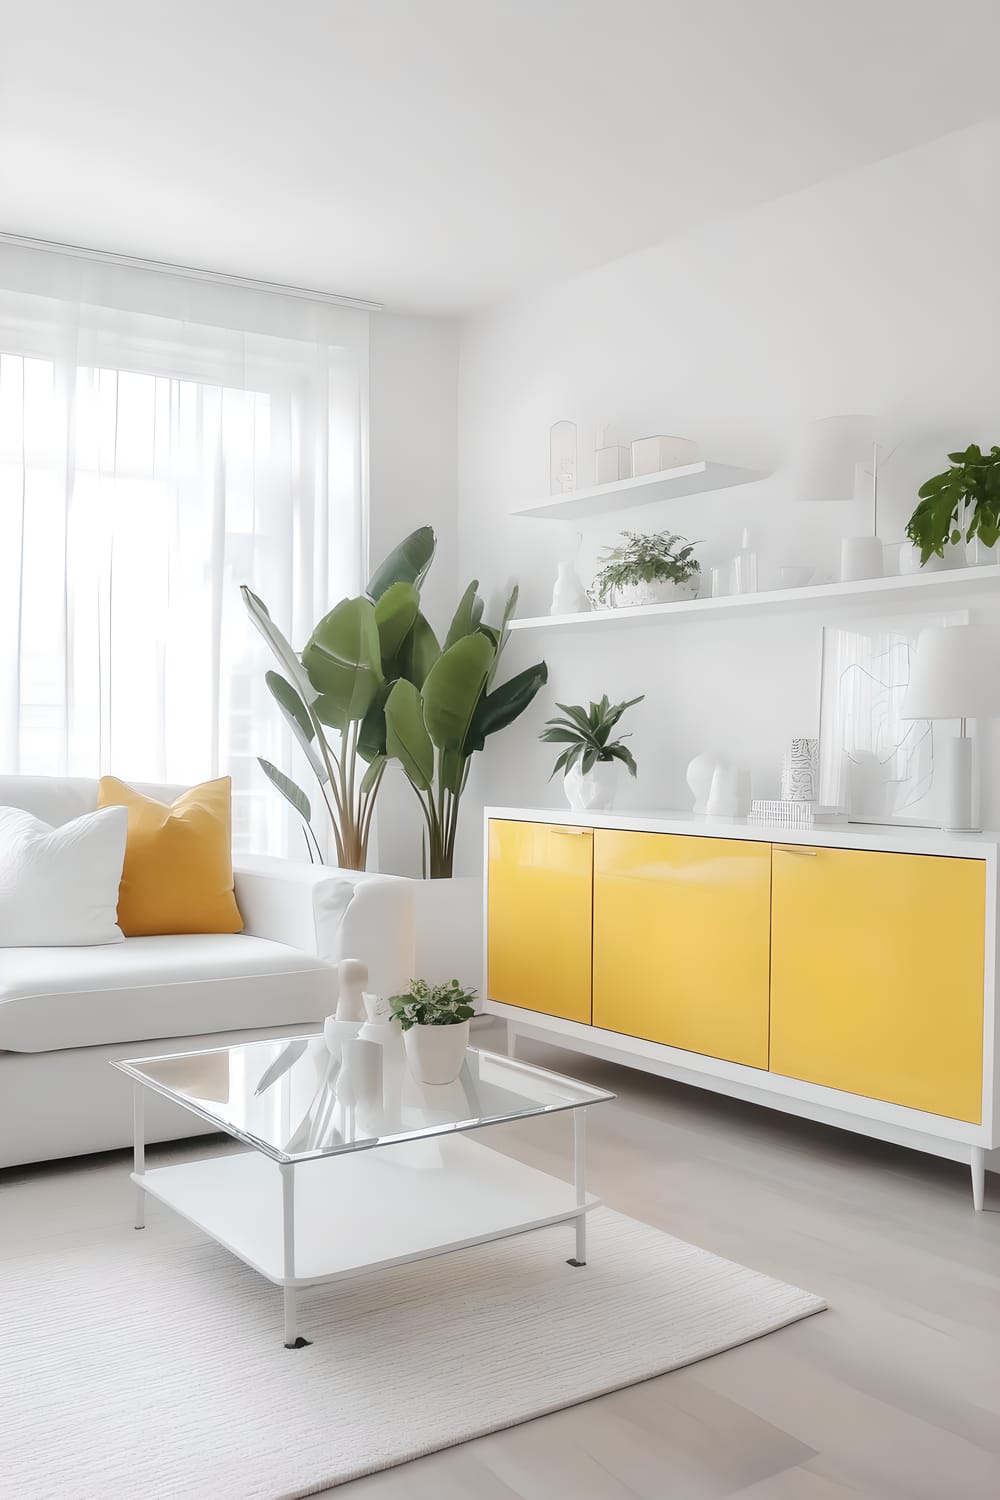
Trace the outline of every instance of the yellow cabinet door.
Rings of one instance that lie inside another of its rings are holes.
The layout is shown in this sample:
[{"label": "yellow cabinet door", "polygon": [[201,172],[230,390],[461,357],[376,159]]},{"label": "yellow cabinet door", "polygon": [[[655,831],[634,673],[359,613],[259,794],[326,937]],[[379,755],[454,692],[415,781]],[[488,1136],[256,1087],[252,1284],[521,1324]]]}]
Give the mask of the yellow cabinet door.
[{"label": "yellow cabinet door", "polygon": [[488,942],[488,994],[492,1000],[583,1023],[591,1021],[592,870],[593,831],[538,823],[491,820],[489,827],[487,914]]},{"label": "yellow cabinet door", "polygon": [[597,1027],[764,1069],[768,1067],[768,1004],[770,845],[749,841],[598,830],[595,837],[593,1022]]},{"label": "yellow cabinet door", "polygon": [[773,853],[771,1068],[776,1073],[971,1123],[980,1121],[982,1089],[985,867],[979,860],[846,850],[785,848],[776,844]]}]

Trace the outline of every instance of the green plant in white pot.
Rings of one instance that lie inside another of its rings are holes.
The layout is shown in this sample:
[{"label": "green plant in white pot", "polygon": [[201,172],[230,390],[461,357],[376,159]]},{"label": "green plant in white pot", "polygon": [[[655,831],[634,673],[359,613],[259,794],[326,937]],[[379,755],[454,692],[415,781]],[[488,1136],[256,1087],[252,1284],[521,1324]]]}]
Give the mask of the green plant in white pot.
[{"label": "green plant in white pot", "polygon": [[666,532],[645,534],[627,531],[622,533],[624,541],[615,548],[605,550],[601,559],[603,565],[594,579],[592,593],[598,603],[618,607],[694,598],[699,591],[701,576],[700,564],[693,554],[695,545],[679,535]]},{"label": "green plant in white pot", "polygon": [[625,711],[643,700],[644,696],[612,705],[605,693],[599,702],[590,702],[588,710],[579,705],[556,704],[562,714],[547,721],[540,738],[544,742],[560,744],[564,746],[557,758],[551,776],[562,770],[567,798],[574,811],[607,810],[613,806],[617,785],[619,763],[625,765],[633,778],[637,775],[637,766],[631,751],[623,742],[629,735],[610,736]]},{"label": "green plant in white pot", "polygon": [[412,979],[407,991],[392,997],[390,1003],[392,1017],[401,1025],[409,1068],[418,1080],[435,1086],[452,1083],[459,1075],[469,1043],[475,989],[464,989],[455,978],[445,984],[433,985],[422,979]]}]

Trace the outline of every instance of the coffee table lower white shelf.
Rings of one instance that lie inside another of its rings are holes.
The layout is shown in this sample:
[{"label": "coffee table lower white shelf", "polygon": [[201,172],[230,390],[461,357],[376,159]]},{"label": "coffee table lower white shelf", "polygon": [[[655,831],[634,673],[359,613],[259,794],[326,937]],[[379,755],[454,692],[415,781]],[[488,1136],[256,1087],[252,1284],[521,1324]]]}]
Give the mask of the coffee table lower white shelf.
[{"label": "coffee table lower white shelf", "polygon": [[[387,1071],[383,1102],[366,1111],[337,1097],[347,1095],[338,1057],[329,1055],[321,1038],[293,1039],[300,1049],[285,1068],[288,1043],[280,1041],[115,1064],[134,1081],[136,1228],[144,1227],[146,1194],[174,1210],[284,1291],[284,1346],[295,1349],[309,1342],[300,1332],[298,1294],[302,1289],[565,1222],[574,1229],[572,1267],[586,1264],[586,1215],[598,1200],[586,1192],[585,1107],[614,1096],[511,1059],[470,1049],[458,1084],[438,1088],[417,1084],[401,1067]],[[247,1144],[248,1151],[145,1170],[144,1099],[147,1088],[168,1096]],[[467,1135],[489,1124],[562,1110],[573,1113],[574,1179],[572,1184],[519,1162]]]}]

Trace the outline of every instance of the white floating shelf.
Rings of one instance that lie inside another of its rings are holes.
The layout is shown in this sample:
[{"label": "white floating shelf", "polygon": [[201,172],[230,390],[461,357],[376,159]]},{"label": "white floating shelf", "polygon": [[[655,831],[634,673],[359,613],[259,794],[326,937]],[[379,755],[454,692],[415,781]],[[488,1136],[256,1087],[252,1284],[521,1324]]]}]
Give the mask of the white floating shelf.
[{"label": "white floating shelf", "polygon": [[837,583],[829,583],[796,588],[595,611],[588,613],[515,619],[510,623],[510,630],[596,628],[633,623],[663,624],[668,619],[684,620],[692,617],[761,614],[826,604],[834,605],[885,601],[914,602],[953,598],[978,586],[994,587],[1000,583],[1000,564]]},{"label": "white floating shelf", "polygon": [[549,519],[569,519],[598,515],[664,500],[714,491],[758,481],[765,476],[758,471],[720,463],[700,462],[648,475],[553,496],[511,513],[516,516]]}]

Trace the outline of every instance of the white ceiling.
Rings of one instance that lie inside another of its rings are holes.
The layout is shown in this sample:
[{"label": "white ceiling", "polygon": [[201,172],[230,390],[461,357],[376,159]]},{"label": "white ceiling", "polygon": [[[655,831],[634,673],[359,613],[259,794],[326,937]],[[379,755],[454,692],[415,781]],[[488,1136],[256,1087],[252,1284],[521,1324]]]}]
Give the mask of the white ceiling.
[{"label": "white ceiling", "polygon": [[993,0],[163,0],[0,0],[0,230],[376,299],[409,310],[457,315],[948,132],[999,111],[1000,4]]}]

